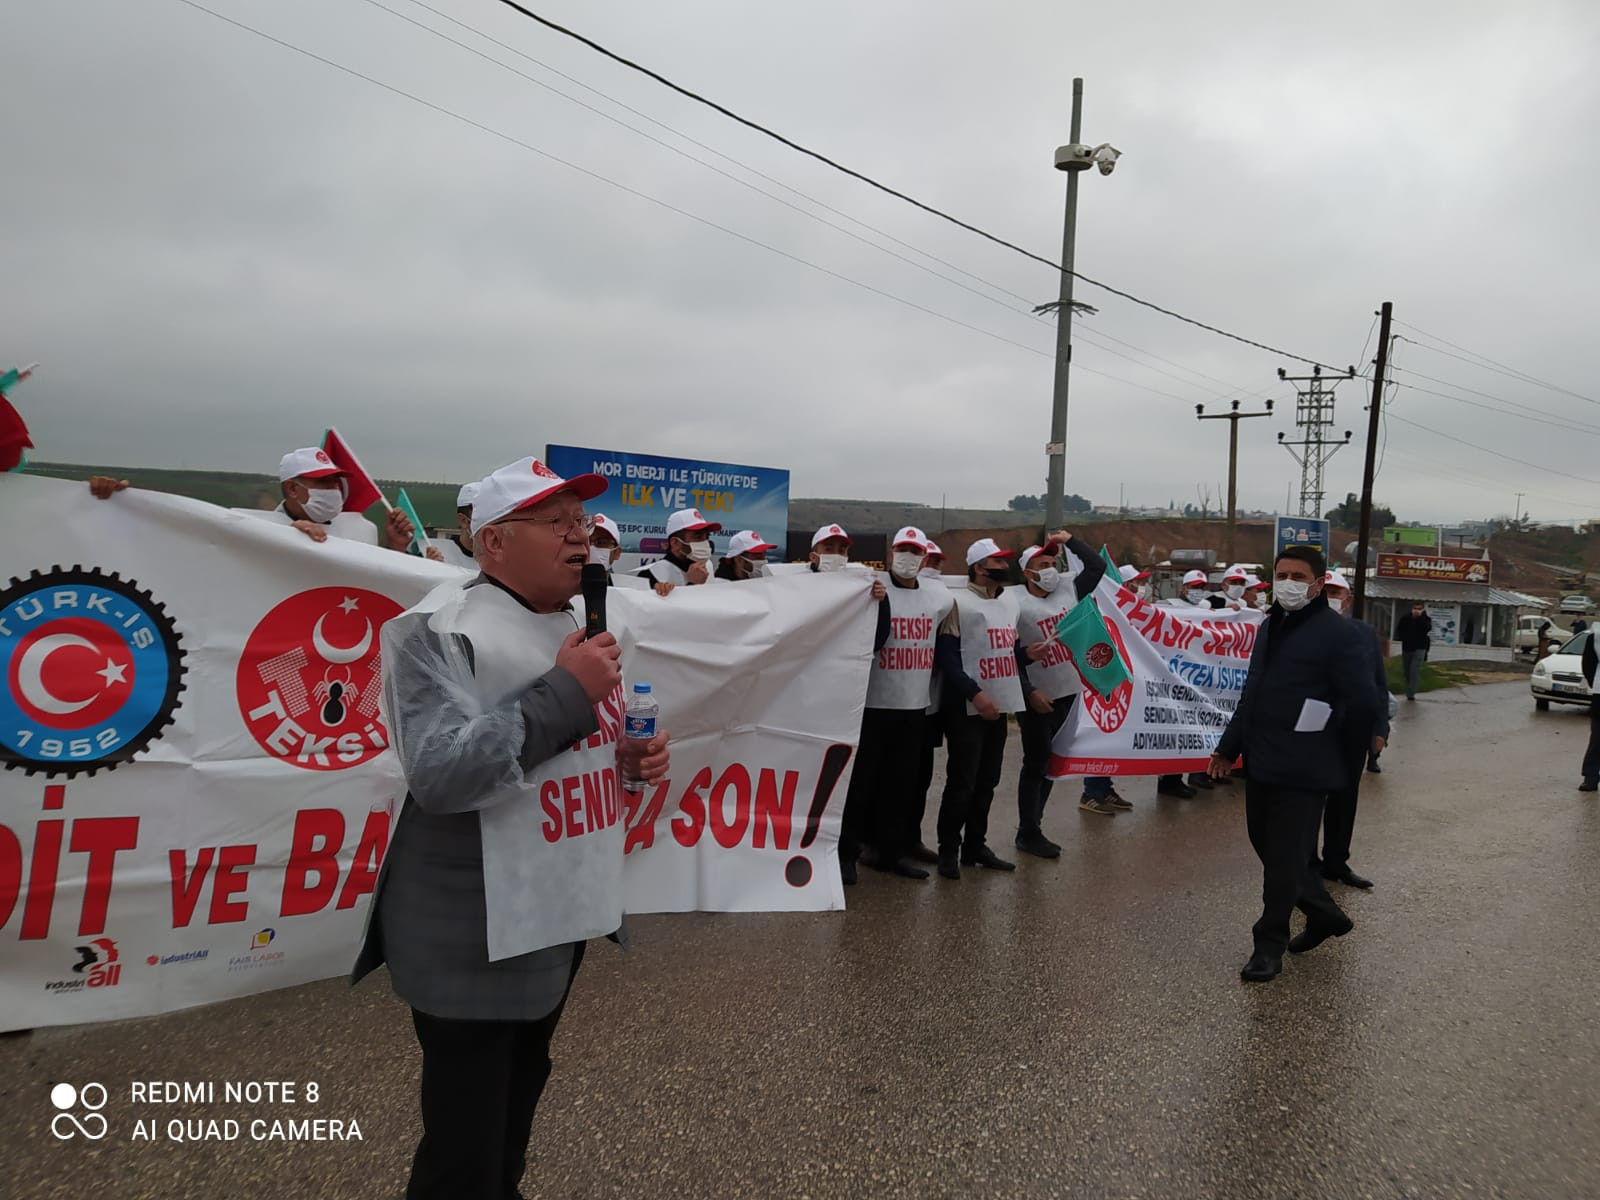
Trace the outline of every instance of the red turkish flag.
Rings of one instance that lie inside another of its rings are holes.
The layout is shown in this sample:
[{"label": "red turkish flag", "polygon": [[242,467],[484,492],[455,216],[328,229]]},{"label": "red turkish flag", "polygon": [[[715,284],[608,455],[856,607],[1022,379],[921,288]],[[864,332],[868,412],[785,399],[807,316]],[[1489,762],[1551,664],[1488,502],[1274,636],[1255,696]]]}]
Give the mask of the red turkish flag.
[{"label": "red turkish flag", "polygon": [[17,411],[4,396],[0,393],[0,471],[9,471],[19,466],[24,450],[33,448],[26,425]]},{"label": "red turkish flag", "polygon": [[345,512],[363,513],[373,505],[385,500],[381,490],[336,429],[331,426],[325,433],[322,448],[333,462],[346,476],[346,494],[344,508]]}]

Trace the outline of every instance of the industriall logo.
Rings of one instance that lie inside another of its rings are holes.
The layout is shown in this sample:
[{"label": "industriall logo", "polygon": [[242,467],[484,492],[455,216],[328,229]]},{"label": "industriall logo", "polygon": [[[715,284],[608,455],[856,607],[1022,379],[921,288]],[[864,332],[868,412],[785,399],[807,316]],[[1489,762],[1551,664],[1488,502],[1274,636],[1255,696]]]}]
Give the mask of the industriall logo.
[{"label": "industriall logo", "polygon": [[0,762],[7,768],[53,776],[95,772],[129,761],[160,737],[178,705],[185,668],[180,636],[162,604],[134,582],[91,568],[55,566],[46,572],[34,571],[26,580],[14,576],[0,594]]},{"label": "industriall logo", "polygon": [[116,941],[108,937],[98,937],[76,947],[77,961],[72,965],[70,977],[45,982],[45,990],[51,994],[78,992],[88,989],[118,986],[121,980],[122,964]]}]

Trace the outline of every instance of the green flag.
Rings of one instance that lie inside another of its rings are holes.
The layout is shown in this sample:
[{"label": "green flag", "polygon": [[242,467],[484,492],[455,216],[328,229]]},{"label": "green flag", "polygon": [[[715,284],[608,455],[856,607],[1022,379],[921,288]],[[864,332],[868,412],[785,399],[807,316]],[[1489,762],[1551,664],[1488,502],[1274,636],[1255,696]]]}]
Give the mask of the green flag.
[{"label": "green flag", "polygon": [[1100,556],[1106,565],[1109,576],[1114,582],[1121,582],[1119,566],[1109,553],[1107,547],[1103,544],[1100,551]]},{"label": "green flag", "polygon": [[1108,697],[1123,683],[1131,680],[1131,676],[1112,639],[1104,619],[1090,595],[1080,600],[1057,624],[1056,639],[1070,651],[1075,665],[1085,683],[1102,696]]},{"label": "green flag", "polygon": [[427,543],[425,528],[422,521],[403,486],[398,493],[397,506],[412,523],[414,531],[411,545],[407,552],[417,556],[424,556]]}]

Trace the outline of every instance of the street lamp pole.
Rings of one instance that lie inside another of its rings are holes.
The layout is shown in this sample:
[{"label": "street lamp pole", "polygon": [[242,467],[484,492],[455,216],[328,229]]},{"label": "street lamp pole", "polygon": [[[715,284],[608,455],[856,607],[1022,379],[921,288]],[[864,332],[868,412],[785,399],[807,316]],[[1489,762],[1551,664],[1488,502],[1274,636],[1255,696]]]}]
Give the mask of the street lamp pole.
[{"label": "street lamp pole", "polygon": [[[1047,482],[1046,529],[1062,528],[1065,475],[1065,455],[1071,356],[1072,310],[1075,254],[1075,232],[1080,174],[1091,164],[1089,160],[1069,156],[1065,163],[1058,149],[1056,167],[1067,172],[1066,196],[1057,324],[1057,336]],[[1073,147],[1080,144],[1083,79],[1073,78],[1070,141]]]}]

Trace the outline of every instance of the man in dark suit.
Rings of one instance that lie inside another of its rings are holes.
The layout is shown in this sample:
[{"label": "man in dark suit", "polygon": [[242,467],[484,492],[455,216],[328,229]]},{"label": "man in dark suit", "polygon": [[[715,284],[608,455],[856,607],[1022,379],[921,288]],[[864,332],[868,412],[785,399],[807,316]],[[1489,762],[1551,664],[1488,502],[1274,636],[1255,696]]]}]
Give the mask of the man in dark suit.
[{"label": "man in dark suit", "polygon": [[[1274,564],[1274,603],[1258,634],[1244,691],[1207,769],[1214,777],[1226,776],[1242,753],[1247,767],[1246,810],[1250,840],[1263,866],[1263,913],[1253,927],[1254,952],[1240,974],[1246,982],[1265,982],[1280,973],[1284,948],[1297,953],[1310,950],[1330,936],[1344,936],[1354,924],[1332,899],[1310,864],[1325,796],[1346,783],[1343,743],[1348,730],[1372,728],[1378,701],[1363,653],[1357,652],[1346,621],[1330,609],[1322,590],[1327,565],[1321,553],[1307,546],[1286,547]],[[1290,941],[1289,916],[1297,906],[1307,915],[1306,930]]]},{"label": "man in dark suit", "polygon": [[[1349,629],[1356,643],[1354,652],[1365,656],[1368,671],[1382,703],[1371,728],[1346,728],[1344,742],[1346,783],[1328,794],[1323,822],[1322,855],[1318,860],[1313,839],[1312,866],[1326,879],[1364,890],[1374,887],[1371,881],[1350,870],[1349,857],[1363,768],[1377,772],[1376,759],[1386,746],[1390,730],[1387,674],[1376,629],[1364,622],[1349,621]],[[1349,618],[1354,595],[1345,575],[1334,570],[1325,576],[1324,591],[1333,610]]]},{"label": "man in dark suit", "polygon": [[[615,773],[616,729],[600,737],[602,702],[616,724],[621,701],[620,648],[609,632],[585,639],[583,620],[573,609],[594,523],[581,504],[605,489],[604,479],[590,475],[564,481],[535,459],[523,459],[484,478],[474,502],[471,531],[480,575],[393,618],[383,628],[384,712],[408,789],[378,884],[353,982],[386,961],[394,991],[409,1004],[422,1056],[421,1103],[423,1130],[406,1193],[408,1200],[518,1197],[534,1111],[551,1070],[549,1046],[589,937],[612,933],[621,925],[621,824],[590,824],[556,852],[540,846],[538,795],[541,781],[578,770]],[[664,732],[646,744],[640,778],[664,776],[669,756]]]}]

